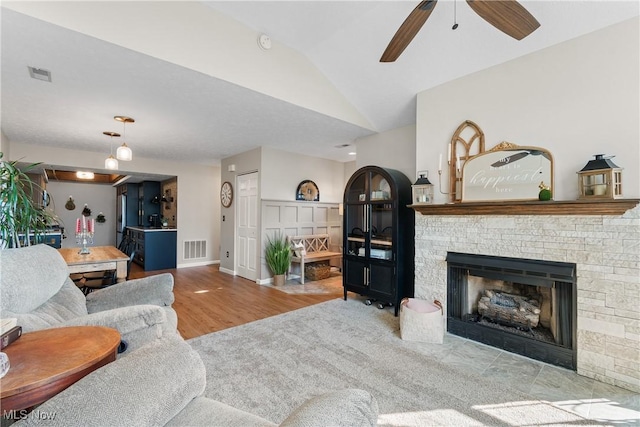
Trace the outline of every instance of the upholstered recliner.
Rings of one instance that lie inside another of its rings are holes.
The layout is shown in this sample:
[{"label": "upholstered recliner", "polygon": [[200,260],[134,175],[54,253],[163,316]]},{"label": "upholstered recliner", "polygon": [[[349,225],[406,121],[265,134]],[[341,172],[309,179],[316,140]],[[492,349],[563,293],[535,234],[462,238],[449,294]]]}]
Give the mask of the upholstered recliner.
[{"label": "upholstered recliner", "polygon": [[42,244],[23,248],[0,250],[0,308],[2,318],[17,318],[24,332],[57,327],[90,325],[105,326],[117,329],[128,346],[129,351],[166,334],[177,334],[177,315],[170,305],[174,302],[173,287],[173,276],[167,273],[123,282],[85,296],[69,277],[67,265],[57,250],[46,245]]}]

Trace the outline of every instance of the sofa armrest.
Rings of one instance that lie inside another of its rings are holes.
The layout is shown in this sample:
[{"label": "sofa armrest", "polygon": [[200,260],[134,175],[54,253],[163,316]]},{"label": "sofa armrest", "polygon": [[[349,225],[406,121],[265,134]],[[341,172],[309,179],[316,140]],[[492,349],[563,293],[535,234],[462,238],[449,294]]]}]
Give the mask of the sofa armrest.
[{"label": "sofa armrest", "polygon": [[127,306],[146,304],[161,306],[170,306],[174,301],[173,287],[174,283],[173,276],[169,273],[161,274],[127,281],[90,293],[86,298],[88,312],[92,313]]},{"label": "sofa armrest", "polygon": [[[93,372],[42,404],[25,419],[14,424],[14,426],[36,425],[57,426],[123,425],[138,426],[163,426],[185,407],[190,402],[204,391],[206,374],[204,364],[195,350],[188,344],[176,335],[157,340],[142,347],[128,355],[108,364]],[[45,421],[39,419],[38,415],[44,413],[56,415]]]},{"label": "sofa armrest", "polygon": [[281,423],[279,427],[314,427],[335,426],[356,427],[377,426],[378,410],[377,400],[369,392],[358,389],[346,389],[326,393],[309,399],[295,410]]},{"label": "sofa armrest", "polygon": [[103,326],[113,328],[119,331],[122,340],[127,342],[128,346],[127,354],[151,341],[155,341],[163,335],[163,329],[167,320],[166,312],[164,308],[153,305],[137,305],[139,306],[123,307],[111,310],[107,310],[68,320],[58,325],[59,327],[72,326]]}]

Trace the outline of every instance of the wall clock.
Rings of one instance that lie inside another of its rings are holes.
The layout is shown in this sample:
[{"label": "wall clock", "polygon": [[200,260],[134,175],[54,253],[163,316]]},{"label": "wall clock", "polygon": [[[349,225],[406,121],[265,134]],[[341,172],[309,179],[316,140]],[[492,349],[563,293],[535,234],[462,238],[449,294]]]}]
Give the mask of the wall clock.
[{"label": "wall clock", "polygon": [[303,180],[298,186],[296,193],[296,200],[313,201],[319,201],[319,190],[317,186],[313,181],[309,180]]},{"label": "wall clock", "polygon": [[233,197],[233,188],[231,183],[227,181],[222,184],[220,194],[221,202],[223,206],[223,207],[227,208],[232,205]]}]

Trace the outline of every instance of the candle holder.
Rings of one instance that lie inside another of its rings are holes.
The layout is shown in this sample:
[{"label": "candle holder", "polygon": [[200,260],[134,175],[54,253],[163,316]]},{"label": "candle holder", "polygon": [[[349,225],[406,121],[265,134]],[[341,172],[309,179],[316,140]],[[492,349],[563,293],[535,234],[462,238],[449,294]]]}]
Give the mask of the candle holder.
[{"label": "candle holder", "polygon": [[76,233],[76,240],[77,244],[82,245],[81,250],[77,253],[82,254],[88,254],[91,252],[87,246],[89,244],[93,244],[93,239],[94,233],[88,231],[84,228],[80,233]]},{"label": "candle holder", "polygon": [[[438,188],[440,193],[446,195],[450,195],[455,193],[452,192],[446,192],[442,190],[442,171],[443,173],[442,169],[438,170]],[[461,175],[460,170],[456,167],[455,174],[455,179],[456,181],[460,179]],[[459,191],[456,187],[456,195],[457,195]]]},{"label": "candle holder", "polygon": [[94,231],[95,229],[94,222],[93,218],[87,221],[85,221],[83,217],[82,223],[78,218],[76,225],[76,243],[82,246],[78,254],[88,254],[91,252],[87,246],[89,244],[93,244]]}]

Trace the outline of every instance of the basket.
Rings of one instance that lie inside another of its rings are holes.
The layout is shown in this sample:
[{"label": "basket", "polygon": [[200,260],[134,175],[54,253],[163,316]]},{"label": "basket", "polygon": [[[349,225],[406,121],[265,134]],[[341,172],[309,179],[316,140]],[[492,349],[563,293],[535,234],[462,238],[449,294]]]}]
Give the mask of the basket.
[{"label": "basket", "polygon": [[305,279],[312,280],[320,280],[328,278],[330,275],[330,265],[323,263],[312,263],[314,264],[305,265]]},{"label": "basket", "polygon": [[401,301],[400,308],[400,325],[401,337],[403,340],[442,344],[444,333],[444,321],[442,305],[439,301],[435,300],[433,304],[426,301],[412,298],[405,298]]}]

